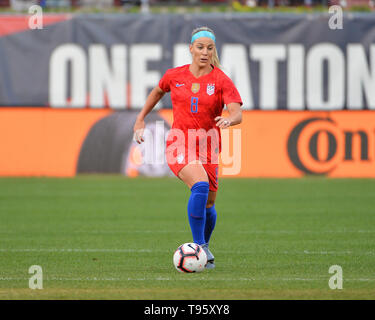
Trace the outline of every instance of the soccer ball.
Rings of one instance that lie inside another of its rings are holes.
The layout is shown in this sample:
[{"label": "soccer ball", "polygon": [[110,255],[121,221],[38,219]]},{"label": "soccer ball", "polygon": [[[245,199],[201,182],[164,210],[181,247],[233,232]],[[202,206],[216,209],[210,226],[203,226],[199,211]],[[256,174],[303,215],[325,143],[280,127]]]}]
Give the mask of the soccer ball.
[{"label": "soccer ball", "polygon": [[173,262],[176,269],[180,272],[188,273],[201,272],[204,270],[207,263],[207,256],[205,252],[199,244],[193,243],[185,243],[178,247],[174,254],[173,258]]}]

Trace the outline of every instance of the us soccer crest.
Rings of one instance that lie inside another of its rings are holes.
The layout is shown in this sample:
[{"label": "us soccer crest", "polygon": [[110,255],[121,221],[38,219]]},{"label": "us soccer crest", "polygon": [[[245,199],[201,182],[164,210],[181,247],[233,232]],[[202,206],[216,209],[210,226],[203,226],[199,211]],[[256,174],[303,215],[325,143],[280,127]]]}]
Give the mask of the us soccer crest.
[{"label": "us soccer crest", "polygon": [[215,92],[215,84],[207,84],[207,88],[206,91],[208,95],[213,95]]},{"label": "us soccer crest", "polygon": [[191,91],[194,93],[195,93],[199,92],[200,88],[200,84],[198,83],[192,83]]}]

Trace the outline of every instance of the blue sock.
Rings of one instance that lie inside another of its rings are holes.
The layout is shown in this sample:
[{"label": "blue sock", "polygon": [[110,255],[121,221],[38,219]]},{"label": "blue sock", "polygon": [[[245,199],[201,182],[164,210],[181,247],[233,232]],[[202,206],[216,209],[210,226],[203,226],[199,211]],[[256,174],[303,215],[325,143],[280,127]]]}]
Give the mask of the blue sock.
[{"label": "blue sock", "polygon": [[206,215],[205,234],[205,242],[208,244],[212,233],[214,229],[216,224],[217,214],[215,207],[215,205],[211,206],[213,207],[207,208],[206,209]]},{"label": "blue sock", "polygon": [[194,243],[201,245],[206,243],[204,233],[205,235],[206,210],[206,205],[208,197],[209,189],[209,183],[202,181],[194,184],[191,189],[191,193],[188,204],[188,216],[190,227],[192,232],[193,238]]}]

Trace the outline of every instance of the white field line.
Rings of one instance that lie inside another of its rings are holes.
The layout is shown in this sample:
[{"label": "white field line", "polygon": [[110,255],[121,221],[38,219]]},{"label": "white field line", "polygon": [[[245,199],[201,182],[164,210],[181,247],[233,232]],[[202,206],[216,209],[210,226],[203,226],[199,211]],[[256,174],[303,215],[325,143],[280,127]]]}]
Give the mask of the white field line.
[{"label": "white field line", "polygon": [[[303,253],[306,254],[310,254],[315,255],[313,254],[320,255],[374,255],[375,253],[375,251],[372,251],[358,252],[350,250],[344,251],[314,251],[304,250]],[[299,252],[297,253],[301,253],[303,252]],[[298,252],[293,252],[296,253]]]},{"label": "white field line", "polygon": [[[0,252],[14,252],[12,253],[21,252],[47,252],[55,253],[59,252],[74,253],[171,253],[171,250],[145,249],[138,249],[130,248],[126,249],[94,248],[0,248]],[[277,255],[284,254],[288,255],[293,254],[320,255],[375,255],[375,251],[370,251],[358,252],[350,250],[344,251],[312,251],[308,250],[298,251],[271,251],[263,250],[255,251],[257,250],[247,251],[238,251],[216,250],[216,252],[224,254],[273,254]]]},{"label": "white field line", "polygon": [[[146,278],[116,278],[89,277],[75,278],[53,277],[47,277],[43,278],[43,281],[93,281],[91,282],[100,281],[197,281],[196,277],[193,276],[192,278],[170,278],[166,277]],[[231,282],[238,281],[249,281],[247,282],[256,281],[327,281],[327,277],[317,278],[258,278],[212,278],[200,277],[198,281],[220,281],[222,282],[227,281]],[[0,281],[28,281],[30,278],[22,277],[0,277]],[[375,279],[367,278],[359,278],[357,279],[343,279],[343,281],[352,282],[374,282]]]},{"label": "white field line", "polygon": [[[299,230],[244,230],[230,232],[237,234],[299,234],[304,233],[313,234],[330,234],[353,233],[365,234],[370,233],[375,233],[375,230],[349,230],[345,229],[339,230],[318,230],[320,231],[312,230],[306,230],[303,229]],[[101,230],[77,230],[69,231],[69,233],[80,234],[121,234],[123,235],[131,233],[151,234],[170,233],[186,233],[190,230],[130,230],[123,229],[125,230],[107,230],[109,231]],[[0,230],[0,234],[15,234],[19,235],[21,231],[20,230],[16,231],[6,230]],[[53,231],[54,235],[59,232]],[[39,230],[34,231],[39,233]],[[29,232],[31,230],[26,230]]]},{"label": "white field line", "polygon": [[[241,234],[295,234],[306,233],[315,234],[350,233],[375,233],[375,230],[348,230],[344,229],[338,230],[318,230],[320,231],[312,230],[306,230],[302,229],[300,230],[245,230],[239,231],[237,230],[232,233]],[[104,231],[105,230],[84,231],[80,230],[71,232],[74,233],[97,234],[116,234],[139,233],[151,234],[166,233],[185,233],[190,231],[188,229],[184,230],[128,230],[120,230],[114,231],[110,230]],[[8,231],[4,231],[5,233]]]},{"label": "white field line", "polygon": [[348,230],[344,229],[340,230],[318,230],[320,231],[312,230],[306,230],[302,229],[300,230],[248,230],[238,231],[235,233],[244,234],[298,234],[302,233],[317,234],[332,234],[338,233],[336,234],[345,233],[375,233],[375,230]]},{"label": "white field line", "polygon": [[[101,230],[72,230],[68,231],[68,233],[73,234],[92,234],[96,235],[99,234],[122,234],[122,235],[131,233],[152,234],[175,233],[187,233],[190,231],[188,230],[134,230],[129,230],[123,229],[125,230],[107,230],[109,231]],[[0,235],[3,234],[16,234],[18,235],[23,231],[39,233],[49,233],[58,234],[59,232],[59,231],[48,231],[46,232],[37,230],[33,230],[27,229],[29,230],[20,230],[16,231],[10,230],[0,230]],[[64,232],[60,232],[60,233],[66,233],[65,230]]]},{"label": "white field line", "polygon": [[160,252],[168,252],[164,250],[141,249],[102,249],[98,248],[94,249],[86,248],[85,249],[79,248],[30,248],[12,249],[8,249],[0,248],[0,252],[81,252],[79,253],[86,252],[94,252],[92,253],[98,252],[102,252],[125,253],[142,253],[147,252],[145,253]]}]

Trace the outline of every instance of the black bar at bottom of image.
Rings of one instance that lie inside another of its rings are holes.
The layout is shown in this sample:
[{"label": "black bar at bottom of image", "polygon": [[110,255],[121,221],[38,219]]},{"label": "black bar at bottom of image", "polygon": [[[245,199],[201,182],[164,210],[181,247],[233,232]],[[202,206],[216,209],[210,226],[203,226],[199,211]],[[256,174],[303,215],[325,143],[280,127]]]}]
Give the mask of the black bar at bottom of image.
[{"label": "black bar at bottom of image", "polygon": [[121,319],[134,314],[134,319],[149,319],[158,318],[173,319],[205,317],[218,317],[222,319],[238,319],[249,316],[259,318],[273,315],[300,316],[330,316],[347,315],[349,311],[360,310],[363,314],[367,309],[370,313],[375,306],[375,300],[10,300],[0,300],[0,307],[2,312],[9,311],[10,315],[14,316],[25,311],[34,313],[41,317],[45,316],[71,316],[81,312],[85,317],[90,316],[101,317],[105,319],[111,314],[117,314]]}]

